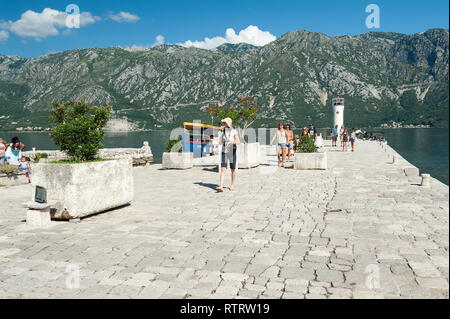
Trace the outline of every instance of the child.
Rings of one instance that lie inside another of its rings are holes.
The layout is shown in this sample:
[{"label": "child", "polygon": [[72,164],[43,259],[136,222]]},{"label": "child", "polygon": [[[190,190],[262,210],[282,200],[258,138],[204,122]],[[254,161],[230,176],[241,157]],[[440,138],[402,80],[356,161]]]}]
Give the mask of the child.
[{"label": "child", "polygon": [[31,182],[30,173],[29,159],[25,157],[22,157],[21,161],[19,165],[19,171],[25,173],[28,178],[29,182]]},{"label": "child", "polygon": [[298,134],[297,133],[294,137],[294,152],[296,152],[299,144],[300,143],[300,139]]}]

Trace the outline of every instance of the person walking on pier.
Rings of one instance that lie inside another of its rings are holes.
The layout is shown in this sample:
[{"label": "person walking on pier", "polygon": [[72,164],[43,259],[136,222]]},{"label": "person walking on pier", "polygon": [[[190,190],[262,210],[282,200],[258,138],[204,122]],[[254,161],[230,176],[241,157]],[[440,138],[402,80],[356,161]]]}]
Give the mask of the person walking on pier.
[{"label": "person walking on pier", "polygon": [[344,147],[343,136],[345,130],[345,126],[343,124],[339,131],[339,135],[341,144],[341,147]]},{"label": "person walking on pier", "polygon": [[280,162],[283,168],[285,163],[286,157],[287,144],[288,140],[287,131],[285,130],[285,126],[284,122],[280,122],[276,133],[272,139],[270,143],[271,147],[275,139],[277,139],[277,148],[278,166],[280,166]]},{"label": "person walking on pier", "polygon": [[339,134],[338,129],[338,125],[336,125],[336,126],[332,128],[332,146],[335,147],[337,146],[337,141]]},{"label": "person walking on pier", "polygon": [[291,158],[291,150],[293,154],[294,142],[294,133],[292,130],[290,125],[288,123],[286,126],[286,133],[288,142],[287,143],[287,157],[289,162]]},{"label": "person walking on pier", "polygon": [[351,137],[350,135],[350,140],[351,144],[352,152],[354,152],[355,143],[357,139],[357,135],[354,128],[352,128]]},{"label": "person walking on pier", "polygon": [[237,146],[240,142],[238,134],[236,130],[232,128],[232,118],[226,118],[221,121],[224,129],[219,132],[219,141],[222,146],[221,159],[220,186],[215,189],[219,192],[223,192],[223,187],[225,175],[228,165],[229,164],[231,171],[232,182],[231,184],[230,191],[234,191],[236,177],[237,155]]},{"label": "person walking on pier", "polygon": [[309,133],[307,127],[303,127],[302,131],[300,136],[302,137],[305,136],[309,136]]},{"label": "person walking on pier", "polygon": [[313,124],[311,124],[309,129],[309,133],[310,137],[314,139],[315,140],[317,136],[317,132]]},{"label": "person walking on pier", "polygon": [[343,142],[342,147],[344,152],[346,152],[348,148],[349,137],[349,133],[347,128],[345,128],[341,138],[342,138],[342,144]]}]

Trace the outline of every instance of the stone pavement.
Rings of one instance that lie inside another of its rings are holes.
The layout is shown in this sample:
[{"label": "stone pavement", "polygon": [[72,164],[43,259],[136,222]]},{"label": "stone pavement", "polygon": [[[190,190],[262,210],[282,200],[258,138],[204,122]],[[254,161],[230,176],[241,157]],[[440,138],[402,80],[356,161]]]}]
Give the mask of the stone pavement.
[{"label": "stone pavement", "polygon": [[0,298],[315,298],[448,298],[449,188],[433,178],[431,188],[420,187],[420,178],[407,178],[402,172],[403,159],[396,165],[391,164],[392,149],[385,153],[376,142],[358,142],[356,153],[341,153],[328,147],[330,169],[326,171],[299,171],[277,168],[273,152],[264,157],[264,164],[259,168],[239,171],[237,189],[218,194],[213,190],[218,183],[218,175],[214,168],[197,168],[187,171],[164,171],[157,165],[135,169],[135,199],[132,205],[85,219],[79,223],[57,222],[46,228],[31,228],[24,223],[26,211],[20,204],[30,198],[30,185],[0,188]]}]

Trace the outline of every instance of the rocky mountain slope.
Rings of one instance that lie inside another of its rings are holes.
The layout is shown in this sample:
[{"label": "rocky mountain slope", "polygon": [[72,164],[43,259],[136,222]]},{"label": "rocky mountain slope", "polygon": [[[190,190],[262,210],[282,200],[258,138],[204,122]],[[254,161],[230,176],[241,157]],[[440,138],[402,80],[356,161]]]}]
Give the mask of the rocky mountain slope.
[{"label": "rocky mountain slope", "polygon": [[391,121],[400,121],[411,124],[429,124],[435,126],[448,126],[449,94],[449,31],[442,29],[432,29],[423,33],[408,35],[392,33],[368,33],[353,37],[347,36],[332,37],[303,30],[288,33],[262,48],[244,44],[233,45],[227,44],[212,50],[206,50],[170,45],[164,45],[141,51],[134,51],[118,48],[74,50],[28,59],[0,55],[0,127],[35,125],[48,125],[48,111],[53,100],[82,99],[94,104],[113,102],[114,116],[118,119],[126,118],[132,127],[151,129],[176,127],[182,122],[196,119],[211,122],[204,110],[209,103],[220,101],[231,104],[239,97],[248,95],[256,97],[261,107],[259,125],[273,127],[278,120],[287,120],[299,127],[314,122],[317,126],[329,127],[332,119],[331,98],[339,92],[346,100],[346,124],[354,126],[375,126]]}]

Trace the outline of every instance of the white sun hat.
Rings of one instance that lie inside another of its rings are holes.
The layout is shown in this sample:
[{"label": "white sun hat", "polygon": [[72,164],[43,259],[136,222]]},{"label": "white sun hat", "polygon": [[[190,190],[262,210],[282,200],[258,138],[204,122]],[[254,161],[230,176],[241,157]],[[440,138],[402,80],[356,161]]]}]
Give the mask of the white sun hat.
[{"label": "white sun hat", "polygon": [[230,129],[231,127],[232,129],[232,119],[230,118],[226,118],[222,120],[221,119],[221,123],[226,123]]}]

